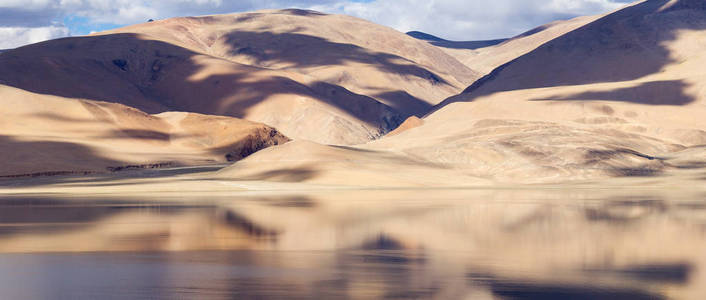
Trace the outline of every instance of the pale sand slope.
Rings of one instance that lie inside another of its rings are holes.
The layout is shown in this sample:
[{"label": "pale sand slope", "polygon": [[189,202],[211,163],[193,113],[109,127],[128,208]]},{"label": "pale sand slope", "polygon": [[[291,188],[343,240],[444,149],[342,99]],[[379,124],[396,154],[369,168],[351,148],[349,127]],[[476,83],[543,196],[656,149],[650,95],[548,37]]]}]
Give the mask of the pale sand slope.
[{"label": "pale sand slope", "polygon": [[171,19],[137,25],[95,35],[54,40],[11,50],[0,55],[0,83],[39,93],[120,103],[151,113],[167,111],[184,111],[237,117],[259,122],[275,127],[287,136],[334,144],[354,144],[367,142],[393,129],[411,114],[422,115],[433,105],[458,92],[479,76],[440,50],[397,31],[354,18],[293,10],[244,14]]},{"label": "pale sand slope", "polygon": [[305,141],[294,141],[281,146],[263,150],[246,159],[206,177],[217,178],[221,180],[287,182],[339,186],[370,187],[409,187],[430,186],[441,187],[490,185],[491,181],[467,175],[462,171],[440,164],[436,164],[410,155],[382,150],[372,150],[362,147],[327,146]]},{"label": "pale sand slope", "polygon": [[286,142],[287,138],[272,128],[265,125],[228,117],[208,116],[191,113],[169,112],[153,116],[123,105],[93,101],[68,99],[54,96],[40,95],[9,87],[0,85],[0,176],[43,174],[47,175],[69,173],[81,174],[85,172],[105,172],[128,167],[156,167],[211,164],[237,160],[265,147]]},{"label": "pale sand slope", "polygon": [[501,43],[497,45],[475,49],[474,50],[464,49],[440,48],[445,52],[454,57],[467,66],[484,74],[488,74],[494,69],[537,48],[543,44],[594,21],[602,16],[598,15],[596,16],[583,16],[571,19],[552,22],[535,28]]},{"label": "pale sand slope", "polygon": [[[706,52],[702,51],[706,41],[706,11],[693,7],[701,2],[675,1],[668,9],[665,1],[647,1],[609,15],[557,39],[522,57],[457,97],[449,99],[441,109],[424,119],[423,125],[359,147],[345,154],[338,149],[317,150],[340,158],[346,166],[334,172],[336,162],[311,163],[312,158],[297,153],[311,145],[292,144],[270,149],[223,170],[223,174],[236,178],[259,172],[277,171],[277,174],[306,167],[313,182],[355,182],[369,177],[360,174],[371,168],[384,171],[379,176],[394,178],[401,175],[425,183],[442,181],[433,179],[437,170],[460,175],[442,184],[478,184],[477,177],[497,182],[534,183],[590,180],[631,176],[654,178],[661,175],[682,174],[681,170],[703,168],[706,164],[702,145],[706,144],[706,125],[704,101],[706,97]],[[366,151],[381,151],[397,158],[374,161],[355,162],[344,159]],[[407,170],[399,162],[401,157],[437,167]],[[290,152],[289,161],[300,159],[299,165],[277,160]],[[700,174],[690,173],[691,178],[703,178]]]},{"label": "pale sand slope", "polygon": [[[638,187],[657,184],[664,187],[702,185],[706,163],[706,147],[687,148],[643,135],[625,133],[618,130],[595,128],[589,126],[520,121],[484,120],[460,130],[452,128],[461,120],[443,121],[449,128],[434,121],[380,141],[361,146],[344,148],[299,141],[265,149],[214,174],[203,174],[204,178],[214,178],[247,189],[258,189],[259,183],[253,185],[251,181],[295,183],[295,185],[268,185],[273,189],[312,189],[312,184],[336,187],[466,187],[499,186],[519,184],[552,184],[569,182],[601,186],[625,185]],[[448,130],[448,134],[424,138],[438,129]]]}]

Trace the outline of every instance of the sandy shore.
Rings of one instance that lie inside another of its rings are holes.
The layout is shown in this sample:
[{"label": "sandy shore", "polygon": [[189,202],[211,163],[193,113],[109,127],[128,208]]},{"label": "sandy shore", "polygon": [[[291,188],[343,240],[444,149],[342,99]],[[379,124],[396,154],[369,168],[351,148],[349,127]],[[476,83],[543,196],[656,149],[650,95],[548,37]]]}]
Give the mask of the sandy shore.
[{"label": "sandy shore", "polygon": [[628,177],[558,183],[528,184],[504,182],[471,182],[467,184],[453,184],[430,186],[422,183],[414,184],[397,184],[393,181],[364,185],[352,180],[348,184],[341,182],[329,184],[310,182],[251,180],[240,179],[222,176],[220,171],[229,165],[209,165],[207,166],[128,171],[86,176],[54,176],[0,180],[0,197],[23,197],[35,195],[49,195],[60,198],[102,197],[113,198],[127,198],[158,195],[162,197],[194,195],[199,195],[203,197],[236,195],[240,196],[257,195],[268,195],[305,194],[333,191],[344,193],[350,191],[379,191],[383,192],[404,191],[459,191],[490,190],[504,191],[543,190],[550,191],[573,190],[591,193],[598,191],[610,191],[616,193],[632,193],[648,191],[693,193],[706,192],[706,188],[703,184],[703,172],[699,170],[683,170],[669,175],[653,177]]}]

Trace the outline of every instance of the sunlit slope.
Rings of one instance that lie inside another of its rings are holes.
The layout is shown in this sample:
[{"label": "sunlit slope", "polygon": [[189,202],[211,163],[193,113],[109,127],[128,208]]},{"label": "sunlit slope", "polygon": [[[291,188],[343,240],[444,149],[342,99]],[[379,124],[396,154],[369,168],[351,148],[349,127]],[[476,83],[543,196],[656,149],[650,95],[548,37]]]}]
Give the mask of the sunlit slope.
[{"label": "sunlit slope", "polygon": [[441,49],[456,58],[467,66],[484,74],[490,73],[494,69],[521,56],[554,39],[594,21],[603,16],[583,16],[567,20],[562,20],[549,23],[535,28],[517,36],[509,39],[499,44],[472,50],[443,47]]},{"label": "sunlit slope", "polygon": [[272,128],[262,124],[228,117],[208,116],[191,113],[180,113],[172,112],[153,115],[122,105],[94,101],[69,99],[55,96],[40,95],[0,85],[0,167],[0,176],[76,174],[115,171],[127,169],[210,164],[238,160],[266,147],[283,143],[289,140]]}]

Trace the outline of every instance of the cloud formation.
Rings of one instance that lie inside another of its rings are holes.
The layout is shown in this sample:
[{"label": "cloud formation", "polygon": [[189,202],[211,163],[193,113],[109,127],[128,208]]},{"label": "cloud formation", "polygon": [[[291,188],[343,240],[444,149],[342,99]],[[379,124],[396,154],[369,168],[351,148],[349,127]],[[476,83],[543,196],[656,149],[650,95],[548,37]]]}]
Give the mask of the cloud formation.
[{"label": "cloud formation", "polygon": [[379,0],[367,3],[351,2],[349,1],[313,7],[318,10],[356,16],[403,31],[419,30],[446,38],[460,40],[471,40],[494,39],[514,36],[537,26],[559,19],[566,19],[582,15],[591,15],[603,13],[617,9],[631,0],[504,0],[482,1],[456,0]]},{"label": "cloud formation", "polygon": [[8,49],[17,47],[23,45],[31,44],[52,39],[69,36],[69,31],[66,27],[58,26],[47,26],[45,27],[0,27],[0,49]]},{"label": "cloud formation", "polygon": [[617,8],[628,0],[401,0],[242,0],[235,1],[219,0],[155,0],[151,1],[133,0],[0,0],[0,48],[9,48],[61,36],[86,34],[92,31],[138,23],[151,19],[160,19],[172,17],[239,12],[272,8],[308,8],[330,13],[343,13],[366,19],[403,31],[418,30],[448,38],[462,40],[507,37],[553,20],[605,12]]}]

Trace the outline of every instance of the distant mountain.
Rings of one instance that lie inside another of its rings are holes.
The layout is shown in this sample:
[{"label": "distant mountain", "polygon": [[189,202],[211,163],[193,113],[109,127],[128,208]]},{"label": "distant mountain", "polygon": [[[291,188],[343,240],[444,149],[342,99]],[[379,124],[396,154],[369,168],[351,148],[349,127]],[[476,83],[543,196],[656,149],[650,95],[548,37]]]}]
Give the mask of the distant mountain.
[{"label": "distant mountain", "polygon": [[422,40],[431,41],[448,41],[446,40],[433,35],[418,31],[411,31],[406,33],[406,34],[418,39]]},{"label": "distant mountain", "polygon": [[[600,18],[603,15],[596,15],[594,16],[582,16],[567,20],[562,20],[556,21],[537,27],[511,38],[504,40],[483,41],[471,42],[451,42],[432,35],[417,31],[409,32],[408,35],[428,42],[433,45],[437,45],[443,51],[452,56],[465,65],[474,70],[483,74],[487,74],[496,68],[535,49],[543,44]],[[476,43],[470,48],[462,48],[450,47],[449,43],[467,43]]]},{"label": "distant mountain", "polygon": [[452,41],[441,38],[433,35],[418,31],[411,31],[406,33],[408,35],[421,40],[427,41],[433,45],[446,48],[457,49],[469,49],[473,50],[493,46],[499,44],[507,40],[507,39],[484,40],[478,41]]}]

